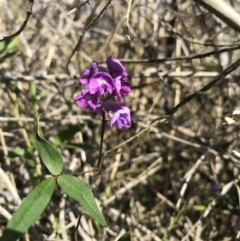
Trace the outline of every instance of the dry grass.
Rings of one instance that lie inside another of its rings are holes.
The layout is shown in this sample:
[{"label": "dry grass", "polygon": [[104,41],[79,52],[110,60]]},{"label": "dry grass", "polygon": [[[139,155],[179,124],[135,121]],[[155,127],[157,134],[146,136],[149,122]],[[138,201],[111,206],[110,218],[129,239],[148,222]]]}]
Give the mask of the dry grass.
[{"label": "dry grass", "polygon": [[[73,3],[69,1],[35,1],[33,9],[33,14],[26,28],[20,36],[16,47],[0,51],[0,60],[8,54],[12,54],[0,63],[0,159],[2,172],[0,172],[0,230],[4,229],[8,220],[18,205],[18,195],[22,199],[26,196],[31,188],[48,174],[40,161],[35,149],[34,138],[36,130],[36,118],[42,113],[41,124],[45,137],[59,147],[64,158],[65,172],[75,173],[88,183],[92,183],[94,165],[96,161],[100,139],[101,120],[87,111],[81,111],[72,99],[79,91],[79,75],[95,59],[102,64],[109,55],[121,59],[128,71],[133,90],[130,96],[126,101],[132,112],[133,124],[130,130],[107,129],[104,141],[104,159],[101,175],[93,186],[93,190],[107,220],[108,228],[102,228],[84,213],[76,202],[67,198],[57,189],[51,203],[42,216],[31,230],[25,240],[73,240],[74,229],[78,216],[82,215],[79,230],[79,240],[91,241],[96,240],[113,240],[125,231],[130,229],[134,240],[153,241],[164,240],[235,240],[239,230],[239,207],[238,184],[226,188],[222,196],[210,190],[211,180],[217,180],[221,186],[231,182],[239,176],[239,161],[231,152],[239,149],[239,127],[223,128],[223,116],[232,111],[239,103],[240,90],[238,69],[220,80],[208,91],[198,95],[178,109],[175,114],[149,128],[150,123],[165,114],[170,112],[181,100],[205,86],[227,67],[239,58],[239,49],[192,59],[192,55],[234,47],[239,40],[238,34],[192,1],[179,0],[177,6],[169,1],[133,1],[130,7],[129,23],[128,28],[126,15],[129,1],[113,1],[105,10],[102,15],[84,35],[79,49],[70,61],[67,74],[66,66],[73,50],[85,29],[98,15],[108,1],[90,1],[72,14],[66,15],[73,7]],[[12,3],[2,0],[0,4],[0,15],[2,19],[0,26],[0,37],[16,30],[24,19],[26,5],[19,1]],[[57,140],[66,129],[69,134],[63,142]],[[211,212],[203,213],[209,204]],[[182,60],[173,61],[182,55]],[[10,180],[10,184],[6,185],[6,180]],[[217,200],[217,204],[210,202]]]}]

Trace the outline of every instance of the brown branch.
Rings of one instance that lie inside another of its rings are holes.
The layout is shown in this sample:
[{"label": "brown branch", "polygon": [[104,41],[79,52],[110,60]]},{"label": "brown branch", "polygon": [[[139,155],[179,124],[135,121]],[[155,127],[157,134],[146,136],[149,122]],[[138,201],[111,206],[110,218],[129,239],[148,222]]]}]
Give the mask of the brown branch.
[{"label": "brown branch", "polygon": [[[130,138],[128,140],[121,143],[115,147],[106,152],[103,159],[104,159],[119,148],[136,139],[141,137],[147,133],[153,127],[160,123],[164,123],[166,119],[175,114],[178,110],[180,108],[198,96],[202,94],[212,88],[216,83],[220,81],[240,66],[240,59],[236,61],[227,68],[222,72],[212,81],[199,90],[190,95],[186,97],[178,104],[169,111],[166,115],[162,115],[159,117],[155,119],[145,128]],[[135,146],[133,145],[134,146],[130,148],[132,148]],[[210,150],[209,147],[208,150]]]},{"label": "brown branch", "polygon": [[78,42],[72,52],[67,62],[66,69],[66,70],[69,75],[69,71],[68,67],[72,58],[75,53],[80,47],[84,36],[87,31],[100,17],[106,9],[111,2],[113,0],[109,0],[105,6],[103,8],[96,18],[91,21],[88,25],[83,31],[83,32],[78,41]]},{"label": "brown branch", "polygon": [[171,115],[172,115],[177,112],[178,109],[184,105],[189,102],[196,97],[202,94],[210,89],[218,82],[228,75],[240,66],[240,59],[239,59],[236,61],[227,68],[221,73],[220,73],[218,77],[217,77],[212,81],[208,84],[206,85],[198,91],[186,97],[177,105],[173,108],[166,114]]},{"label": "brown branch", "polygon": [[[147,69],[143,71],[135,74],[128,74],[129,79],[136,78],[158,77],[167,77],[165,76],[176,78],[180,77],[181,78],[191,78],[195,77],[200,78],[215,78],[221,73],[218,71],[203,71],[193,70],[177,72],[158,71],[157,69],[153,69],[148,71],[148,69]],[[31,82],[32,81],[40,82],[45,81],[57,82],[64,81],[72,81],[68,84],[73,86],[75,82],[76,84],[79,77],[77,76],[71,76],[66,74],[52,75],[39,76],[29,75],[23,75],[20,74],[16,75],[1,75],[0,83],[7,83],[13,81]],[[224,77],[224,78],[234,80],[236,80],[240,79],[240,75],[236,74],[229,74],[229,75]]]},{"label": "brown branch", "polygon": [[70,11],[69,11],[67,15],[71,15],[70,14],[75,12],[76,10],[80,10],[82,6],[83,7],[86,3],[90,5],[89,0],[87,0],[83,2],[77,1],[74,3],[74,8]]},{"label": "brown branch", "polygon": [[208,56],[222,53],[236,50],[240,49],[240,45],[239,44],[232,47],[222,48],[218,50],[214,50],[203,53],[195,54],[188,56],[183,56],[172,58],[167,58],[149,59],[139,59],[141,60],[135,59],[137,60],[131,59],[127,60],[125,59],[121,59],[119,60],[123,63],[163,63],[169,61],[184,61],[196,59],[200,58],[200,59]]},{"label": "brown branch", "polygon": [[0,42],[2,42],[6,40],[9,40],[17,36],[23,31],[27,24],[29,19],[32,14],[32,9],[34,1],[35,0],[28,0],[28,7],[25,19],[23,23],[19,29],[14,33],[7,36],[4,36],[1,40],[0,38]]},{"label": "brown branch", "polygon": [[209,11],[212,13],[213,13],[219,18],[226,23],[235,30],[239,32],[240,32],[240,15],[235,9],[225,2],[221,0],[193,0],[203,6]]}]

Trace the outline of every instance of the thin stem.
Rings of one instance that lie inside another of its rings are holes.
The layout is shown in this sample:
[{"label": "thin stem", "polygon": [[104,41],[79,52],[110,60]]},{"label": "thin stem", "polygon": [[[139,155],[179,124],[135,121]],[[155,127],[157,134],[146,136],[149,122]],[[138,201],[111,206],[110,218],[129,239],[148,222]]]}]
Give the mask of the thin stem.
[{"label": "thin stem", "polygon": [[[80,49],[83,38],[85,34],[91,26],[93,26],[101,16],[110,4],[112,1],[113,0],[109,0],[107,3],[96,17],[92,20],[91,21],[84,29],[81,36],[80,37],[77,44],[76,45],[71,54],[69,58],[68,59],[66,67],[67,72],[69,75],[69,65],[71,60],[73,56],[77,51],[78,50]],[[92,15],[90,15],[89,19],[92,18]]]},{"label": "thin stem", "polygon": [[102,110],[102,124],[101,133],[101,137],[99,149],[99,154],[97,164],[97,170],[102,164],[101,160],[102,156],[103,140],[105,128],[106,114],[104,110]]},{"label": "thin stem", "polygon": [[32,11],[34,0],[28,0],[28,7],[25,19],[20,28],[15,32],[14,33],[7,36],[3,36],[2,40],[1,38],[0,41],[1,42],[12,39],[13,38],[19,35],[25,28],[28,22],[31,15],[32,15]]},{"label": "thin stem", "polygon": [[99,149],[99,153],[96,167],[96,173],[95,171],[94,176],[91,186],[91,188],[93,184],[94,184],[98,177],[100,170],[100,169],[102,165],[102,154],[103,144],[103,140],[105,128],[106,114],[103,108],[102,111],[102,120],[101,137]]}]

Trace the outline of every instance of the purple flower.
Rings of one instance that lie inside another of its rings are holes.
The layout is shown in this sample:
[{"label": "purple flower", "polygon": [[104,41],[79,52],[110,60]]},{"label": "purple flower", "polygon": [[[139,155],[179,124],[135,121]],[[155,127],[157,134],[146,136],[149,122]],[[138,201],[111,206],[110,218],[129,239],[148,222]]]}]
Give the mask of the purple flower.
[{"label": "purple flower", "polygon": [[131,87],[130,83],[125,81],[126,82],[122,82],[120,78],[116,78],[115,81],[115,88],[114,92],[116,95],[119,102],[123,97],[131,92]]},{"label": "purple flower", "polygon": [[114,88],[115,88],[113,79],[112,78],[108,73],[103,72],[99,72],[95,74],[91,77],[91,78],[89,82],[89,90],[91,94],[96,94],[96,93],[100,95],[100,96],[107,92],[110,94],[113,92]]},{"label": "purple flower", "polygon": [[83,84],[88,84],[90,80],[90,79],[95,73],[99,71],[102,72],[106,72],[107,74],[107,70],[104,67],[100,66],[99,67],[96,61],[93,61],[90,67],[87,68],[84,72],[80,79],[80,82]]},{"label": "purple flower", "polygon": [[[103,67],[98,65],[96,61],[93,61],[90,67],[85,70],[80,79],[81,84],[86,85],[79,95],[74,98],[74,101],[78,102],[79,108],[89,108],[93,112],[97,112],[100,116],[104,112],[107,116],[110,121],[109,126],[112,127],[115,123],[117,127],[119,129],[123,128],[121,127],[130,128],[131,126],[131,120],[130,111],[124,104],[108,101],[111,97],[117,97],[119,102],[123,97],[131,92],[131,86],[127,79],[127,75],[126,70],[119,60],[111,57],[106,58],[107,70]],[[104,98],[101,97],[104,95]]]},{"label": "purple flower", "polygon": [[94,112],[96,109],[98,105],[98,95],[96,94],[92,94],[90,93],[88,88],[86,88],[82,90],[81,94],[75,97],[74,100],[74,101],[78,102],[79,107],[83,109],[83,108],[88,107]]},{"label": "purple flower", "polygon": [[115,59],[110,56],[106,59],[106,65],[107,63],[108,70],[110,74],[113,78],[116,78],[121,76],[122,80],[125,81],[127,80],[127,75],[125,67],[124,67],[118,59]]},{"label": "purple flower", "polygon": [[122,127],[129,128],[131,127],[131,121],[130,110],[124,105],[126,104],[119,104],[114,102],[106,101],[104,104],[104,110],[106,111],[107,115],[110,119],[109,127],[111,128],[115,123],[118,129],[121,129]]},{"label": "purple flower", "polygon": [[115,93],[119,101],[126,95],[130,93],[131,91],[131,86],[129,82],[127,82],[127,75],[125,67],[124,67],[118,59],[115,59],[111,57],[108,57],[106,61],[109,73],[112,77],[115,83]]}]

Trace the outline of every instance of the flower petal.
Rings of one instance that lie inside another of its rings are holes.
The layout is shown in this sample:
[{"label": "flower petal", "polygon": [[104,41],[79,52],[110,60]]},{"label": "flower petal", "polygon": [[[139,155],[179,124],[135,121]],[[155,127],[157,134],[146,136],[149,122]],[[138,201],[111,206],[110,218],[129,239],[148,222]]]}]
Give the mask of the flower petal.
[{"label": "flower petal", "polygon": [[84,72],[80,79],[80,82],[83,84],[88,84],[90,79],[94,74],[97,70],[98,69],[98,65],[96,61],[93,61],[90,67],[87,68]]},{"label": "flower petal", "polygon": [[120,92],[125,95],[130,93],[131,91],[131,84],[129,82],[126,82],[122,83],[122,84]]},{"label": "flower petal", "polygon": [[118,59],[113,58],[110,56],[106,59],[106,63],[110,74],[113,78],[120,77],[122,77],[126,79],[127,73],[126,75],[126,70],[125,68]]},{"label": "flower petal", "polygon": [[90,76],[90,68],[87,68],[83,74],[80,79],[81,84],[88,84],[88,83]]},{"label": "flower petal", "polygon": [[114,83],[112,77],[107,73],[103,72],[99,72],[95,74],[94,74],[90,80],[89,85],[89,90],[91,94],[93,94],[97,92],[100,94],[98,95],[103,95],[104,93],[105,92],[112,93],[114,88],[115,88]]},{"label": "flower petal", "polygon": [[123,104],[121,104],[109,101],[106,101],[104,104],[104,108],[110,118],[110,124],[109,122],[110,129],[115,123],[117,127],[119,129],[121,129],[123,127],[130,128],[131,126],[131,121],[130,110]]}]

